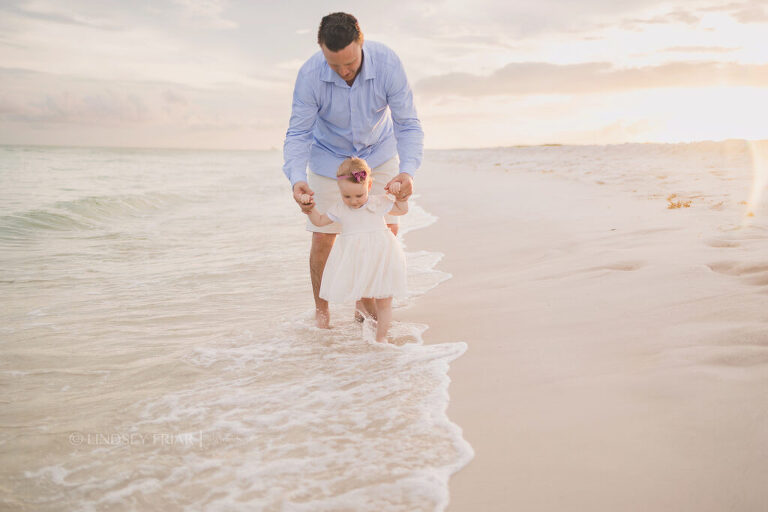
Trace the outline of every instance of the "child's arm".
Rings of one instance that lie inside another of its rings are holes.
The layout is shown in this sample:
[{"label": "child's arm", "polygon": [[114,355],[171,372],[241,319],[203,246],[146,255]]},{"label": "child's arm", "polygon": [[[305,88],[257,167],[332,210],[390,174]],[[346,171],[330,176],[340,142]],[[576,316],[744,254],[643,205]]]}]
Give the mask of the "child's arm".
[{"label": "child's arm", "polygon": [[406,214],[408,211],[408,204],[407,200],[400,201],[396,200],[394,203],[393,208],[389,211],[389,215],[397,216]]},{"label": "child's arm", "polygon": [[[393,207],[388,213],[390,215],[397,216],[406,214],[408,211],[408,206],[407,199],[402,201],[395,200]],[[389,192],[396,197],[400,190],[400,182],[396,182],[391,184],[389,188]]]},{"label": "child's arm", "polygon": [[319,227],[324,226],[330,224],[335,221],[330,219],[327,215],[319,213],[317,208],[313,207],[307,214],[310,220],[314,225]]},{"label": "child's arm", "polygon": [[[330,224],[334,221],[324,214],[320,214],[317,210],[314,206],[308,211],[304,211],[305,214],[307,214],[310,220],[314,225],[319,227]],[[309,194],[301,194],[300,199],[301,203],[307,205],[311,203],[312,199]]]}]

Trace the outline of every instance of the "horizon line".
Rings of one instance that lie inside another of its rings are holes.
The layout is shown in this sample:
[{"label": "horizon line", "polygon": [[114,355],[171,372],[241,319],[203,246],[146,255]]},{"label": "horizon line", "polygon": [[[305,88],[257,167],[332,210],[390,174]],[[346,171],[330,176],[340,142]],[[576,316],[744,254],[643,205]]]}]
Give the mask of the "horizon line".
[{"label": "horizon line", "polygon": [[[465,147],[433,148],[426,147],[424,151],[445,151],[468,150],[500,149],[511,148],[584,146],[612,146],[633,144],[664,145],[707,143],[748,142],[768,142],[768,137],[759,139],[731,138],[717,140],[711,139],[704,139],[672,142],[652,141],[635,142],[631,141],[607,143],[557,143],[523,144]],[[209,152],[282,152],[281,148],[273,147],[266,149],[242,148],[183,147],[179,146],[122,146],[100,145],[74,145],[27,143],[0,143],[0,147],[24,147],[70,149],[134,150],[196,151]]]}]

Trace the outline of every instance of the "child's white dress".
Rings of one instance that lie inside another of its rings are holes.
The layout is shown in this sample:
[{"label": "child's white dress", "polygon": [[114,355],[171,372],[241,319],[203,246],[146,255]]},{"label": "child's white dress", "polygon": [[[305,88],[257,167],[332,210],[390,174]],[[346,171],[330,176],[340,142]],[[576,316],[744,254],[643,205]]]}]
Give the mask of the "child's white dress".
[{"label": "child's white dress", "polygon": [[329,208],[326,215],[333,220],[342,224],[342,231],[335,241],[324,268],[319,295],[323,299],[337,303],[353,302],[363,297],[371,298],[401,297],[406,295],[406,259],[399,242],[387,226],[384,217],[393,207],[395,201],[384,195],[369,195],[367,203],[356,209],[348,207],[341,199]]}]

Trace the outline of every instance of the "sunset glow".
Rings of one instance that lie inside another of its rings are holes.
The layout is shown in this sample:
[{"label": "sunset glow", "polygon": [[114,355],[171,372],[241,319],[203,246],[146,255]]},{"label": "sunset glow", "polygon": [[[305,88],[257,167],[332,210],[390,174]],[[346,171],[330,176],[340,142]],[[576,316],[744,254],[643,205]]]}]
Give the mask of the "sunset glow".
[{"label": "sunset glow", "polygon": [[768,186],[768,141],[761,141],[759,142],[751,142],[749,146],[753,164],[753,181],[745,212],[743,224],[745,225],[750,224],[752,220],[757,214],[762,203],[765,191]]},{"label": "sunset glow", "polygon": [[4,3],[0,8],[0,84],[0,143],[265,149],[281,147],[289,115],[292,89],[298,67],[316,50],[315,33],[320,17],[335,9],[355,13],[368,39],[385,42],[399,53],[409,75],[429,148],[472,147],[553,143],[590,144],[768,138],[768,6],[759,0],[687,1],[645,0],[624,5],[604,0],[587,0],[578,4],[552,0],[532,4],[489,0],[472,6],[463,2],[364,4],[338,2],[328,5],[297,1],[268,7],[241,1],[207,0],[168,0],[138,7],[120,2],[56,2],[38,0]]}]

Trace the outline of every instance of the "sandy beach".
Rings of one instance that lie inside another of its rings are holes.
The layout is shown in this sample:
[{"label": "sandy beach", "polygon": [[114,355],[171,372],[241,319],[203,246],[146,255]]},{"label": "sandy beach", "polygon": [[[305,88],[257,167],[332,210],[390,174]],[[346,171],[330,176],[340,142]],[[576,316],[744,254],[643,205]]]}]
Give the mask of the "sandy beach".
[{"label": "sandy beach", "polygon": [[451,365],[448,415],[475,449],[475,459],[450,479],[450,512],[512,510],[539,511],[755,511],[768,509],[768,303],[768,236],[765,205],[746,218],[743,202],[755,197],[750,176],[730,176],[720,168],[708,168],[704,153],[701,166],[652,176],[647,168],[579,173],[580,178],[550,169],[545,160],[521,172],[514,165],[519,153],[501,151],[490,161],[487,153],[468,151],[450,159],[431,154],[416,179],[419,204],[440,218],[431,227],[406,234],[408,251],[427,249],[445,253],[437,268],[453,276],[419,299],[413,307],[396,312],[396,320],[428,323],[425,343],[465,341],[469,349]]}]

